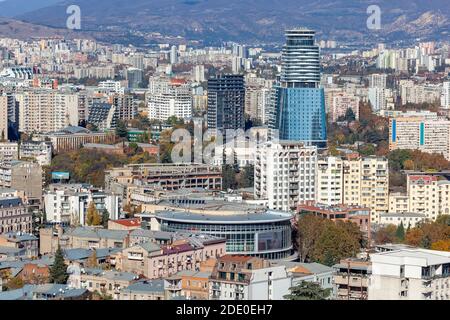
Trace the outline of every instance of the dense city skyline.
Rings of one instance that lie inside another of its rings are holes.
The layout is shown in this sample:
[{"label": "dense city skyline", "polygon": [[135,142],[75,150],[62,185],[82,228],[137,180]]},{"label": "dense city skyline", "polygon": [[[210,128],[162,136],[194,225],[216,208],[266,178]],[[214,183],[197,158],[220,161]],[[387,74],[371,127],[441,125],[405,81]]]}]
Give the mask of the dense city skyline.
[{"label": "dense city skyline", "polygon": [[[219,300],[226,315],[267,315],[283,311],[278,304],[297,307],[298,300],[325,300],[324,304],[347,300],[450,300],[450,42],[448,38],[448,9],[441,0],[431,0],[427,7],[415,0],[408,8],[403,1],[347,4],[337,0],[334,16],[338,21],[349,9],[357,10],[346,19],[355,32],[324,25],[331,13],[326,0],[305,4],[304,15],[286,14],[284,23],[267,31],[283,10],[291,10],[294,0],[273,11],[273,21],[267,20],[269,1],[238,4],[233,1],[172,1],[164,7],[159,1],[152,1],[155,17],[164,13],[169,21],[184,13],[168,32],[166,23],[141,23],[150,5],[144,1],[128,2],[114,14],[105,6],[103,18],[96,12],[105,2],[78,1],[71,3],[46,0],[24,10],[13,10],[10,0],[0,2],[10,20],[0,25],[0,300],[145,300],[162,309],[167,301],[175,303],[163,311],[169,314],[216,317],[219,310],[211,305]],[[249,9],[262,27],[245,31],[228,18],[228,10],[247,18]],[[204,7],[212,20],[220,10],[223,20],[193,25],[186,23]],[[3,30],[22,19],[15,35]],[[50,18],[40,25],[27,25],[32,19]],[[306,16],[321,17],[322,21],[313,24]],[[228,27],[216,33],[224,21]]]}]

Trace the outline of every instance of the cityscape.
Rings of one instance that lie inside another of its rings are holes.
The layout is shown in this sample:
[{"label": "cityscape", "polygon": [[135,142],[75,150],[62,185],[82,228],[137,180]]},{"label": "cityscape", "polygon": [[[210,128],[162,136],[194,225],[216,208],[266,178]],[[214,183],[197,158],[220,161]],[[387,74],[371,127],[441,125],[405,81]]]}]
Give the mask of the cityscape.
[{"label": "cityscape", "polygon": [[[128,14],[131,4],[112,17],[95,16],[105,2],[38,0],[27,8],[19,8],[21,1],[0,0],[0,300],[79,300],[152,301],[156,306],[170,300],[182,306],[174,314],[207,317],[218,311],[206,307],[210,301],[242,302],[258,300],[264,303],[224,308],[224,313],[270,315],[273,301],[314,300],[342,301],[357,300],[450,300],[450,16],[445,1],[432,0],[428,9],[416,5],[417,17],[403,7],[406,1],[374,1],[347,18],[365,30],[351,32],[311,20],[317,12],[311,8],[311,16],[286,14],[286,24],[273,26],[263,13],[250,12],[260,18],[261,31],[243,19],[250,14],[233,1],[208,4],[199,0],[174,2],[170,7],[155,1],[155,12],[147,11],[148,2],[136,0],[135,19]],[[169,21],[145,23],[139,20],[146,16],[178,18],[177,7],[186,12],[183,29],[178,21],[169,33]],[[337,0],[337,24],[346,6]],[[227,8],[236,13],[226,28]],[[224,20],[212,21],[221,5]],[[204,11],[205,22],[190,21]],[[273,20],[278,21],[279,9],[274,9]],[[242,27],[233,19],[242,19]]]}]

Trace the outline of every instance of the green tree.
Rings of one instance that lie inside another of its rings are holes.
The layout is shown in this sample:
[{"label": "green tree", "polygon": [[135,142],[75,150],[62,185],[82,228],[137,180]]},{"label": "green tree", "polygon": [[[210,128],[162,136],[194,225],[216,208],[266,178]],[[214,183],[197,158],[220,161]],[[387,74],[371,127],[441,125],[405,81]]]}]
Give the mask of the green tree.
[{"label": "green tree", "polygon": [[422,247],[426,249],[430,249],[432,244],[432,242],[429,236],[427,235],[425,235],[422,239],[420,245]]},{"label": "green tree", "polygon": [[347,108],[345,115],[345,120],[348,121],[355,121],[356,119],[355,113],[354,112],[351,108]]},{"label": "green tree", "polygon": [[405,238],[405,230],[403,224],[403,222],[401,222],[399,226],[397,228],[396,232],[396,236],[399,241],[403,242]]},{"label": "green tree", "polygon": [[105,210],[102,214],[102,224],[104,228],[107,228],[108,226],[109,216],[110,216],[108,212]]},{"label": "green tree", "polygon": [[248,165],[250,166],[246,166],[239,174],[239,185],[237,185],[241,188],[246,188],[254,186],[254,166],[252,165]]},{"label": "green tree", "polygon": [[128,135],[128,130],[125,122],[119,120],[116,126],[116,127],[115,131],[117,136],[122,138],[126,138]]},{"label": "green tree", "polygon": [[450,226],[450,215],[439,215],[436,220],[435,222],[439,224],[444,224],[442,225]]},{"label": "green tree", "polygon": [[50,275],[49,280],[51,283],[62,284],[66,283],[66,282],[68,278],[67,270],[67,266],[65,265],[63,253],[59,245],[58,248],[55,254],[55,257],[54,262],[50,269]]},{"label": "green tree", "polygon": [[313,282],[301,281],[298,285],[290,288],[290,294],[284,296],[285,299],[292,300],[325,300],[329,297],[331,293],[331,289],[324,289],[317,283]]},{"label": "green tree", "polygon": [[236,189],[238,185],[236,181],[236,172],[235,168],[232,165],[226,164],[222,166],[223,190],[234,189]]}]

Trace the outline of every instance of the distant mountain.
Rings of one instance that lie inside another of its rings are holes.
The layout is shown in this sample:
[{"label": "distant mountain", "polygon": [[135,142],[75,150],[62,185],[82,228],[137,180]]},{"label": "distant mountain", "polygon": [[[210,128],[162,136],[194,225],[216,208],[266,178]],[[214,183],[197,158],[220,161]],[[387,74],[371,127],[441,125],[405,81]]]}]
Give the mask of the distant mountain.
[{"label": "distant mountain", "polygon": [[60,0],[0,0],[0,17],[6,17],[11,18],[15,16],[24,14],[28,12],[34,11],[38,9],[50,6],[62,1]]},{"label": "distant mountain", "polygon": [[[146,42],[148,33],[158,32],[164,35],[182,36],[188,39],[202,40],[206,42],[229,40],[264,43],[282,42],[284,29],[296,26],[306,26],[316,29],[319,36],[352,42],[405,40],[418,38],[437,39],[449,38],[450,22],[450,9],[449,0],[274,0],[96,0],[64,0],[57,3],[18,15],[17,18],[31,23],[55,27],[65,27],[67,17],[66,8],[72,4],[80,5],[82,16],[82,28],[84,32],[96,32],[95,37],[115,41],[123,40],[132,33],[136,41]],[[368,16],[366,12],[368,6],[375,4],[380,5],[382,29],[378,31],[368,30],[366,24]]]},{"label": "distant mountain", "polygon": [[79,38],[94,39],[90,34],[79,33],[71,31],[67,29],[50,27],[39,25],[29,23],[12,19],[0,17],[0,37],[8,37],[16,39],[24,39],[47,37],[59,37],[69,39]]}]

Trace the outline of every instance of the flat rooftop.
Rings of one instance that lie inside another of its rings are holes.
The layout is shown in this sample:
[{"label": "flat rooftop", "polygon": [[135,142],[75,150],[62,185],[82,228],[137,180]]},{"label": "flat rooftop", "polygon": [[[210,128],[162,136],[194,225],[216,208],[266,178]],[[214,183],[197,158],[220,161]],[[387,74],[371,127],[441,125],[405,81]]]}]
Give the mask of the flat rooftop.
[{"label": "flat rooftop", "polygon": [[[197,213],[178,211],[158,211],[153,215],[148,216],[155,216],[163,220],[169,221],[193,223],[214,224],[241,224],[264,223],[270,223],[288,221],[292,219],[295,216],[291,213],[280,211],[267,210],[262,212],[243,213],[225,215],[215,214]],[[144,214],[140,215],[144,217]]]},{"label": "flat rooftop", "polygon": [[379,259],[384,257],[395,258],[399,258],[399,260],[395,259],[389,262],[395,264],[397,262],[406,263],[402,260],[407,259],[409,264],[414,264],[419,263],[422,265],[432,265],[445,264],[450,263],[450,252],[423,249],[419,248],[412,249],[405,249],[390,251],[379,253],[371,254],[371,260],[375,262],[385,262],[385,259]]}]

